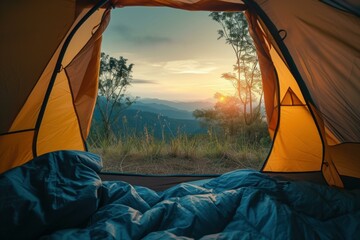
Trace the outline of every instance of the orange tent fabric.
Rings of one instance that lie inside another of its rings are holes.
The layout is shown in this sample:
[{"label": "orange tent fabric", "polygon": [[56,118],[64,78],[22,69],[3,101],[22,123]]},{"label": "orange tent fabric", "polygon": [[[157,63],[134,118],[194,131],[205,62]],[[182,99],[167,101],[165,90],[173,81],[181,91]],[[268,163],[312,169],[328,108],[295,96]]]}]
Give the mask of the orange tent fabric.
[{"label": "orange tent fabric", "polygon": [[322,172],[329,184],[343,187],[341,176],[360,178],[360,95],[360,20],[356,3],[348,1],[347,6],[335,0],[322,1],[304,0],[300,1],[220,0],[84,0],[56,1],[37,0],[31,1],[21,0],[16,2],[4,1],[0,3],[0,25],[3,32],[0,42],[1,57],[0,78],[0,173],[24,163],[39,155],[58,150],[86,150],[85,141],[88,135],[97,92],[101,36],[109,21],[111,7],[162,6],[194,11],[245,11],[249,24],[249,29],[257,48],[262,74],[265,101],[269,131],[273,141],[272,150],[262,169],[266,172]]}]

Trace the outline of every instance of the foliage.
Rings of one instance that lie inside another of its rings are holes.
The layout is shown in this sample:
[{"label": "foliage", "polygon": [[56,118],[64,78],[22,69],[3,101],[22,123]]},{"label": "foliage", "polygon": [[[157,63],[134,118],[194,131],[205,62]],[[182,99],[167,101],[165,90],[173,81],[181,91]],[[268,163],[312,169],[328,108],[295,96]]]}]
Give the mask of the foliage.
[{"label": "foliage", "polygon": [[241,103],[237,97],[231,96],[226,96],[216,92],[215,97],[217,101],[213,109],[198,109],[193,112],[194,117],[198,118],[203,120],[205,124],[209,126],[213,129],[216,129],[217,126],[220,126],[225,134],[228,134],[232,136],[239,132],[238,128],[242,125],[242,118],[239,117],[241,116],[240,105]]},{"label": "foliage", "polygon": [[93,121],[92,131],[91,135],[103,135],[103,141],[113,141],[116,137],[113,132],[113,127],[114,123],[117,123],[122,111],[131,105],[136,100],[127,95],[127,89],[131,84],[132,79],[131,76],[133,64],[127,64],[127,59],[120,57],[118,59],[111,57],[105,53],[101,53],[98,92],[98,98],[96,104],[99,110],[101,118],[100,123]]},{"label": "foliage", "polygon": [[201,119],[203,123],[211,129],[222,129],[224,134],[232,137],[236,136],[242,139],[246,142],[255,143],[259,143],[260,140],[264,142],[268,143],[268,135],[266,122],[263,121],[261,114],[261,107],[263,91],[262,92],[261,76],[255,47],[249,34],[247,22],[243,13],[230,13],[214,12],[209,15],[215,21],[219,23],[222,29],[218,30],[219,39],[224,38],[227,44],[231,46],[235,55],[236,61],[233,67],[233,72],[223,73],[222,78],[232,82],[236,93],[234,96],[224,95],[220,93],[215,94],[216,103],[212,109],[199,109],[194,111],[193,114],[197,119]]},{"label": "foliage", "polygon": [[241,138],[248,142],[254,143],[258,143],[262,138],[264,142],[269,143],[268,136],[267,125],[265,121],[261,118],[254,119],[251,125],[245,124],[244,120],[245,119],[241,117],[242,113],[240,106],[242,104],[238,98],[233,96],[223,95],[219,93],[215,93],[215,97],[217,101],[213,109],[200,109],[194,111],[193,114],[196,118],[201,119],[205,125],[207,125],[209,129],[216,129],[220,127],[222,130],[221,132],[225,135],[242,137]]},{"label": "foliage", "polygon": [[263,94],[261,82],[261,76],[255,47],[249,34],[247,21],[243,13],[237,12],[213,12],[209,15],[213,20],[219,23],[222,29],[218,30],[219,37],[218,39],[224,38],[227,44],[231,46],[234,52],[236,60],[232,72],[225,73],[221,76],[232,83],[236,91],[236,95],[241,103],[240,111],[242,112],[241,116],[246,124],[250,125],[259,118],[261,103]]}]

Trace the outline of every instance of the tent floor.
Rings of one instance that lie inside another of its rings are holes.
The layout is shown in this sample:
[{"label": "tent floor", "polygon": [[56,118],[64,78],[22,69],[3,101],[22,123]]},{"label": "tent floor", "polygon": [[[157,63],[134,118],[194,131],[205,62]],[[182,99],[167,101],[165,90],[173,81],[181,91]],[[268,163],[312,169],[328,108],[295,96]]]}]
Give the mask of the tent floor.
[{"label": "tent floor", "polygon": [[113,173],[109,173],[103,172],[99,174],[100,178],[104,181],[122,181],[127,182],[133,185],[141,186],[149,188],[155,191],[162,191],[167,189],[178,184],[186,182],[202,180],[208,179],[216,177],[221,175],[147,175],[135,174]]},{"label": "tent floor", "polygon": [[[221,175],[148,175],[134,174],[112,173],[103,172],[99,174],[100,178],[104,181],[124,181],[134,185],[146,187],[154,190],[155,191],[162,191],[167,189],[178,184],[186,182],[202,180],[213,178],[220,176]],[[328,185],[320,172],[307,172],[305,173],[264,173],[266,174],[280,180],[301,181],[306,181],[314,183],[324,185]],[[345,188],[350,189],[360,188],[360,180],[351,177],[341,176],[344,183]]]}]

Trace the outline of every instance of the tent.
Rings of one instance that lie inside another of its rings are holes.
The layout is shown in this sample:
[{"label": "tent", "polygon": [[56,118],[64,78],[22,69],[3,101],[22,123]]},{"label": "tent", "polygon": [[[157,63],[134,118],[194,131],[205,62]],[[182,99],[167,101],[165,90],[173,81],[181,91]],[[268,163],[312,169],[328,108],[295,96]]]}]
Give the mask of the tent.
[{"label": "tent", "polygon": [[[322,0],[283,1],[279,0],[55,0],[12,1],[0,1],[1,48],[0,95],[0,239],[357,239],[360,234],[360,111],[359,105],[360,81],[360,10],[358,1]],[[255,43],[262,73],[267,118],[273,145],[262,171],[238,170],[213,178],[168,187],[180,181],[198,180],[205,177],[168,176],[160,178],[133,175],[124,176],[135,184],[124,182],[121,174],[101,174],[102,163],[99,156],[85,151],[87,137],[96,99],[101,36],[110,19],[111,7],[164,6],[190,10],[227,11],[245,11],[251,35]],[[291,181],[267,176],[276,174],[302,178],[319,176],[334,187],[302,181]],[[145,182],[155,181],[154,186],[161,185],[163,192],[140,186]]]},{"label": "tent", "polygon": [[1,60],[0,71],[0,174],[21,165],[38,156],[59,150],[86,150],[86,141],[96,100],[101,37],[110,19],[111,8],[137,6],[163,6],[196,11],[245,11],[249,25],[250,33],[255,43],[261,67],[269,132],[273,141],[271,151],[261,171],[269,173],[321,173],[329,185],[343,187],[346,181],[358,182],[360,178],[360,30],[360,10],[358,1],[322,0],[283,1],[277,0],[125,0],[60,0],[56,1],[40,0],[1,1],[0,6],[0,25],[3,33],[0,39]]}]

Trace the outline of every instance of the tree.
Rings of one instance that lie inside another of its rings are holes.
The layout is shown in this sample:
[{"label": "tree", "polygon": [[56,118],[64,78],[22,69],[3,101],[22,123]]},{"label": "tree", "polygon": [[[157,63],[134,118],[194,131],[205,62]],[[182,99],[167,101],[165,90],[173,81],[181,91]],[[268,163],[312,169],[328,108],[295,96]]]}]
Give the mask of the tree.
[{"label": "tree", "polygon": [[194,117],[202,120],[204,124],[212,128],[216,128],[217,126],[221,127],[224,133],[233,136],[240,132],[240,126],[242,126],[241,122],[242,118],[239,118],[240,112],[240,102],[238,98],[233,96],[227,96],[220,93],[216,93],[214,97],[217,101],[213,109],[198,109],[193,112]]},{"label": "tree", "polygon": [[198,109],[193,112],[194,117],[201,120],[203,124],[212,129],[219,129],[219,126],[225,135],[238,138],[249,144],[256,143],[267,143],[270,141],[267,129],[267,124],[260,118],[258,118],[250,125],[245,124],[245,119],[240,117],[241,113],[241,107],[242,103],[237,96],[224,95],[220,93],[216,93],[214,97],[217,101],[212,109]]},{"label": "tree", "polygon": [[113,125],[118,122],[121,112],[132,104],[136,100],[127,95],[127,87],[131,85],[132,77],[131,75],[134,64],[127,64],[127,59],[120,57],[118,59],[111,57],[105,53],[101,53],[98,92],[98,96],[96,104],[100,113],[101,121],[100,125],[104,139],[109,141],[116,137],[114,136]]},{"label": "tree", "polygon": [[243,13],[237,12],[236,13],[230,12],[211,12],[210,17],[221,25],[221,29],[218,31],[219,37],[218,39],[224,38],[227,44],[231,46],[234,52],[236,59],[232,72],[225,73],[221,76],[232,83],[236,91],[236,95],[241,103],[241,115],[244,119],[244,122],[248,125],[250,125],[259,119],[262,99],[263,94],[261,82],[261,76],[255,47],[249,34],[247,22]]}]

